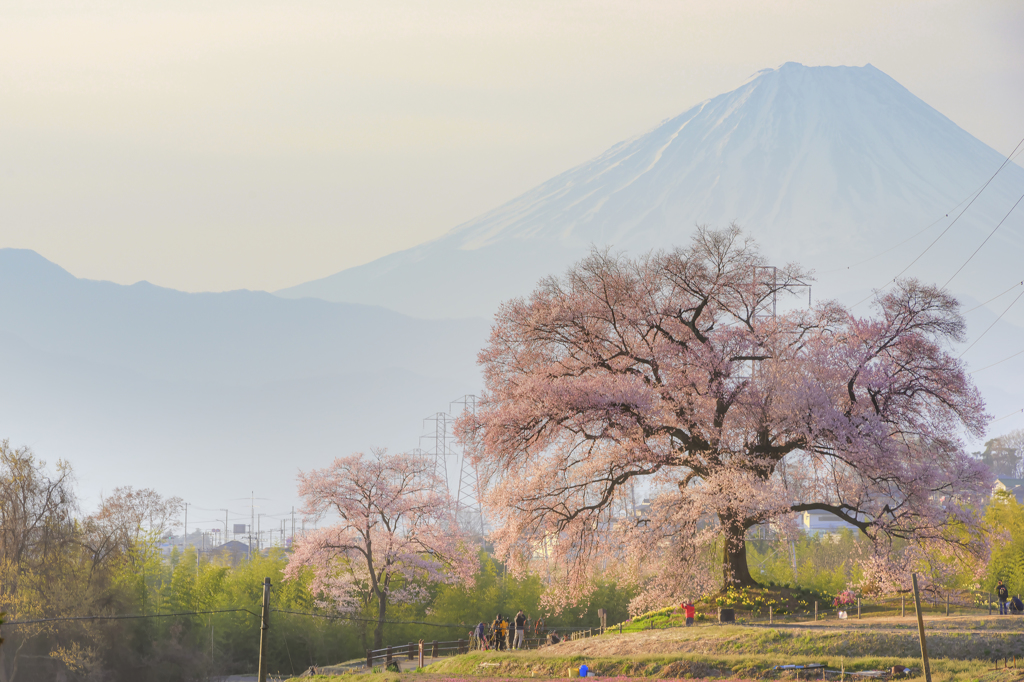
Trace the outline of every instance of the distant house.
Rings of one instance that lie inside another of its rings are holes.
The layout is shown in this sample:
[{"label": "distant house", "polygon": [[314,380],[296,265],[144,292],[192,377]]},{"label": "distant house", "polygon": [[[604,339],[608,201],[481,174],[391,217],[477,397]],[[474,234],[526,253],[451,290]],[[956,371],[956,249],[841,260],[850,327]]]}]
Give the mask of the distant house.
[{"label": "distant house", "polygon": [[245,543],[237,541],[230,541],[222,545],[216,547],[209,551],[210,559],[216,561],[222,561],[235,568],[249,557],[249,546]]},{"label": "distant house", "polygon": [[993,495],[998,492],[1007,492],[1013,495],[1018,504],[1024,504],[1024,479],[1007,477],[998,477],[993,488]]},{"label": "distant house", "polygon": [[849,530],[855,532],[860,531],[857,527],[826,511],[814,510],[816,511],[804,511],[800,518],[800,525],[802,530],[810,535],[814,535],[834,533],[844,530]]}]

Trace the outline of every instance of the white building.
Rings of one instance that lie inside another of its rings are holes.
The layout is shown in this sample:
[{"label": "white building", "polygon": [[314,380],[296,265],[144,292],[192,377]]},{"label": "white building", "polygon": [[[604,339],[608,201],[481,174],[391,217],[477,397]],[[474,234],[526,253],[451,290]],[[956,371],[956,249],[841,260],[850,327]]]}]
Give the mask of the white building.
[{"label": "white building", "polygon": [[993,494],[1003,491],[1008,492],[1014,496],[1018,504],[1024,504],[1024,479],[1005,477],[998,477],[993,488]]},{"label": "white building", "polygon": [[800,518],[800,525],[802,530],[811,535],[816,535],[824,533],[834,533],[845,529],[856,533],[860,530],[855,526],[826,511],[814,510],[816,511],[804,511]]}]

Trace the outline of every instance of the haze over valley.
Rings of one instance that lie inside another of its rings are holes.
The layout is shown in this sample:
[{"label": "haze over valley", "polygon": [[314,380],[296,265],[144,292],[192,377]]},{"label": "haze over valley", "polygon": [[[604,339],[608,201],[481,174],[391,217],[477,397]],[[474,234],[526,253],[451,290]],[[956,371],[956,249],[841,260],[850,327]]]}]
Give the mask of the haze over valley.
[{"label": "haze over valley", "polygon": [[[1010,210],[1024,188],[1024,169],[1012,162],[996,174],[1005,159],[874,67],[809,67],[790,63],[755,74],[746,84],[695,106],[428,243],[279,292],[184,293],[141,282],[130,286],[79,279],[30,250],[0,249],[0,313],[7,324],[0,364],[8,385],[0,398],[0,428],[14,442],[31,444],[43,458],[72,460],[84,485],[96,492],[122,484],[189,489],[196,504],[213,508],[251,494],[258,473],[262,495],[285,509],[292,504],[295,474],[341,453],[379,447],[405,451],[419,446],[425,418],[481,387],[475,360],[500,301],[529,293],[541,277],[559,273],[594,247],[636,254],[686,243],[695,225],[723,226],[735,221],[779,264],[795,260],[816,271],[813,299],[836,298],[853,305],[898,274],[944,283],[1009,212],[1005,222],[949,285],[966,304],[971,342],[990,328],[964,359],[978,369],[1022,350],[1024,307],[998,317],[1018,292],[981,304],[1020,281],[1024,212]],[[976,376],[995,417],[1024,406],[1024,363],[1011,361]]]}]

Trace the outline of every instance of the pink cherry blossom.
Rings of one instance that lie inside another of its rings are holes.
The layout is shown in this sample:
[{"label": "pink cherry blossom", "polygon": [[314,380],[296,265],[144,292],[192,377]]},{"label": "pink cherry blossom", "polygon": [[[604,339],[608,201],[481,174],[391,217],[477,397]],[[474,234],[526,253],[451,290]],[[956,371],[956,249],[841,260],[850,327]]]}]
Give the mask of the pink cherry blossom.
[{"label": "pink cherry blossom", "polygon": [[351,612],[376,601],[377,617],[374,648],[381,648],[387,604],[422,601],[427,595],[425,586],[432,582],[461,582],[472,585],[477,565],[475,551],[456,523],[455,508],[443,480],[435,473],[433,460],[425,456],[406,454],[392,455],[381,451],[370,457],[360,454],[335,459],[331,466],[299,475],[299,493],[304,499],[303,513],[310,517],[339,516],[339,523],[311,532],[299,540],[285,570],[286,579],[296,579],[306,566],[313,569],[312,590],[321,597],[320,605]]},{"label": "pink cherry blossom", "polygon": [[[772,314],[777,300],[804,290],[809,274],[794,264],[771,270],[753,243],[734,227],[719,231],[699,229],[690,246],[633,260],[596,251],[561,277],[546,278],[530,298],[507,301],[497,315],[488,345],[479,355],[486,387],[476,414],[463,416],[458,428],[487,484],[486,502],[503,522],[493,535],[498,553],[518,572],[542,560],[560,596],[550,595],[552,606],[582,596],[595,569],[617,570],[662,599],[696,597],[713,583],[706,571],[708,548],[719,541],[718,579],[729,585],[754,585],[746,562],[745,533],[758,523],[786,530],[795,511],[828,510],[881,544],[893,538],[945,543],[962,551],[980,550],[962,530],[978,527],[977,503],[990,490],[989,472],[964,452],[963,434],[980,435],[987,421],[983,401],[948,345],[965,334],[957,301],[939,289],[907,279],[875,299],[873,316],[859,317],[833,301]],[[627,514],[629,491],[637,482],[653,495],[651,509],[643,518]]]}]

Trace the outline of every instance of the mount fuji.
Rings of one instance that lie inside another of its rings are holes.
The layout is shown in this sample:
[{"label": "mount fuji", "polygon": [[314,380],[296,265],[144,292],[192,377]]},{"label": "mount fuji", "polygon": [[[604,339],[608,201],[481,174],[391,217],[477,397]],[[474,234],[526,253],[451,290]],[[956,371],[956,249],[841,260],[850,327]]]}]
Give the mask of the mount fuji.
[{"label": "mount fuji", "polygon": [[597,245],[635,253],[685,243],[696,224],[723,226],[734,221],[756,238],[773,262],[797,261],[818,272],[812,296],[855,303],[902,272],[942,285],[979,249],[949,285],[963,299],[973,345],[964,354],[995,418],[991,436],[1024,426],[1024,354],[1024,330],[1012,304],[1023,280],[1024,206],[1011,210],[1024,191],[1024,171],[963,130],[875,68],[784,66],[758,73],[740,88],[704,102],[429,243],[276,294],[248,291],[188,294],[141,283],[127,286],[78,279],[33,252],[0,248],[0,313],[7,331],[0,338],[0,437],[32,445],[43,458],[71,460],[86,488],[120,485],[150,486],[212,509],[258,490],[286,508],[294,498],[295,470],[321,466],[329,458],[378,445],[400,450],[417,446],[425,418],[481,386],[474,356],[487,337],[486,321],[503,299],[528,294],[539,278],[562,270]]},{"label": "mount fuji", "polygon": [[[958,214],[1006,159],[874,67],[810,67],[791,63],[759,72],[739,88],[703,102],[633,138],[425,244],[323,278],[276,292],[278,296],[380,305],[415,317],[491,316],[502,299],[528,294],[541,276],[561,271],[593,246],[608,246],[634,254],[685,243],[696,224],[723,226],[735,222],[755,237],[772,260],[797,262],[818,272],[814,295],[853,300],[893,279],[942,232],[942,238],[904,273],[941,284],[950,277],[1024,192],[1024,168],[1008,163],[959,219]],[[1024,243],[1024,210],[1020,208],[950,284],[954,293],[985,301],[1023,275],[1018,262]]]}]

